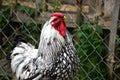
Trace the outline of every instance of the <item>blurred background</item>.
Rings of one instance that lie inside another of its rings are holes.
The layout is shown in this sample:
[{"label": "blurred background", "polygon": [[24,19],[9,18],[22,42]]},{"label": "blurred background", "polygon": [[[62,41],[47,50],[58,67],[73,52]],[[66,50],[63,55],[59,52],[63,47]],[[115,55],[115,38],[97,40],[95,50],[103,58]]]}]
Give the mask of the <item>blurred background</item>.
[{"label": "blurred background", "polygon": [[80,73],[76,76],[75,76],[74,80],[120,80],[120,13],[120,1],[118,0],[0,0],[0,80],[16,80],[14,74],[12,74],[10,66],[10,61],[7,57],[12,49],[13,45],[13,40],[16,35],[21,34],[23,35],[24,39],[31,43],[32,44],[37,48],[38,46],[41,29],[43,25],[49,18],[51,13],[56,12],[61,12],[65,14],[67,18],[66,21],[67,28],[73,36],[73,41],[80,59],[81,69]]}]

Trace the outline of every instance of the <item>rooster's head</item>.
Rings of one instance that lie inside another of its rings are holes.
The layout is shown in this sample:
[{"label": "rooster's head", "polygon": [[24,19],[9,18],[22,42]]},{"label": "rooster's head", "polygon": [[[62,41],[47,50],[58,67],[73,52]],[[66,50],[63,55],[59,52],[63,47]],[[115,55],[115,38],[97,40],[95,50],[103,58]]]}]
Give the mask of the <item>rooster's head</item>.
[{"label": "rooster's head", "polygon": [[66,34],[66,25],[64,21],[65,17],[64,14],[60,13],[61,12],[58,12],[51,14],[51,23],[52,25],[61,35],[62,36],[64,37]]}]

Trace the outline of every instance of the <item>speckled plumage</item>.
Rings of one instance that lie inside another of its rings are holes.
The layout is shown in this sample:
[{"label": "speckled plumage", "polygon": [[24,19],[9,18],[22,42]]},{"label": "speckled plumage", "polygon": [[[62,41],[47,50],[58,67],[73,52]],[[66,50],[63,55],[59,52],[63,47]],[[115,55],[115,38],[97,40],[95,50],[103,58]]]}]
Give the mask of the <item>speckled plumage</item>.
[{"label": "speckled plumage", "polygon": [[77,63],[79,63],[79,59],[75,52],[76,52],[72,45],[70,43],[66,43],[65,46],[64,45],[62,49],[59,53],[59,55],[53,64],[52,68],[49,70],[48,71],[48,75],[54,79],[52,80],[72,80],[73,78],[80,69],[80,65]]},{"label": "speckled plumage", "polygon": [[78,72],[80,68],[79,62],[80,62],[75,49],[72,42],[72,38],[68,31],[64,31],[66,32],[65,36],[62,36],[59,31],[58,31],[52,26],[51,21],[57,18],[55,17],[57,16],[52,16],[50,20],[46,22],[41,32],[40,41],[38,49],[35,49],[35,47],[29,43],[23,42],[21,42],[25,40],[22,40],[16,42],[18,43],[15,47],[12,52],[11,57],[11,66],[13,73],[15,73],[18,80],[72,80],[73,78]]}]

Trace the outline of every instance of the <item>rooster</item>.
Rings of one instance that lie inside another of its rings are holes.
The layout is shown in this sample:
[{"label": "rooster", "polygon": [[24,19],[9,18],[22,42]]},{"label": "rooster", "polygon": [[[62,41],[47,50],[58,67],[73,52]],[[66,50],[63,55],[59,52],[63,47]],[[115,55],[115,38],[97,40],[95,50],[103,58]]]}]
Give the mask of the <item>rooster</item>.
[{"label": "rooster", "polygon": [[15,39],[16,43],[16,44],[14,48],[11,52],[11,66],[13,73],[17,74],[16,75],[17,80],[72,80],[75,75],[79,72],[80,67],[79,63],[80,61],[76,53],[76,49],[74,47],[72,42],[72,38],[69,32],[67,31],[65,22],[64,21],[64,14],[60,13],[61,12],[57,12],[52,14],[50,20],[45,23],[41,32],[40,38],[40,42],[37,50],[33,45],[29,43],[24,40],[20,39],[19,37]]}]

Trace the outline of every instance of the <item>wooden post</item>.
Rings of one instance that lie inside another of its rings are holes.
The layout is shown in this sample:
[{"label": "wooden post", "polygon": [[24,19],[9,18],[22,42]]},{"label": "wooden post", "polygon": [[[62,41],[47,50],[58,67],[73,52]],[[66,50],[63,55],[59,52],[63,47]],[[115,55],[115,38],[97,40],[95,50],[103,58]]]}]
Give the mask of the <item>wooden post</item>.
[{"label": "wooden post", "polygon": [[11,0],[9,0],[9,6],[11,7],[10,10],[10,18],[12,16],[13,8],[13,1]]},{"label": "wooden post", "polygon": [[111,17],[113,9],[115,5],[115,1],[117,0],[103,0],[104,4],[104,17]]},{"label": "wooden post", "polygon": [[116,1],[112,14],[112,22],[110,28],[110,34],[109,47],[109,52],[107,60],[107,63],[109,71],[109,78],[111,78],[107,80],[114,80],[113,77],[114,77],[113,72],[114,63],[115,61],[114,62],[115,50],[115,42],[117,30],[118,14],[119,15],[120,1],[118,0],[114,0]]},{"label": "wooden post", "polygon": [[81,10],[82,0],[77,0],[78,9],[77,12],[76,19],[76,23],[79,27],[83,21],[83,16],[82,18]]}]

